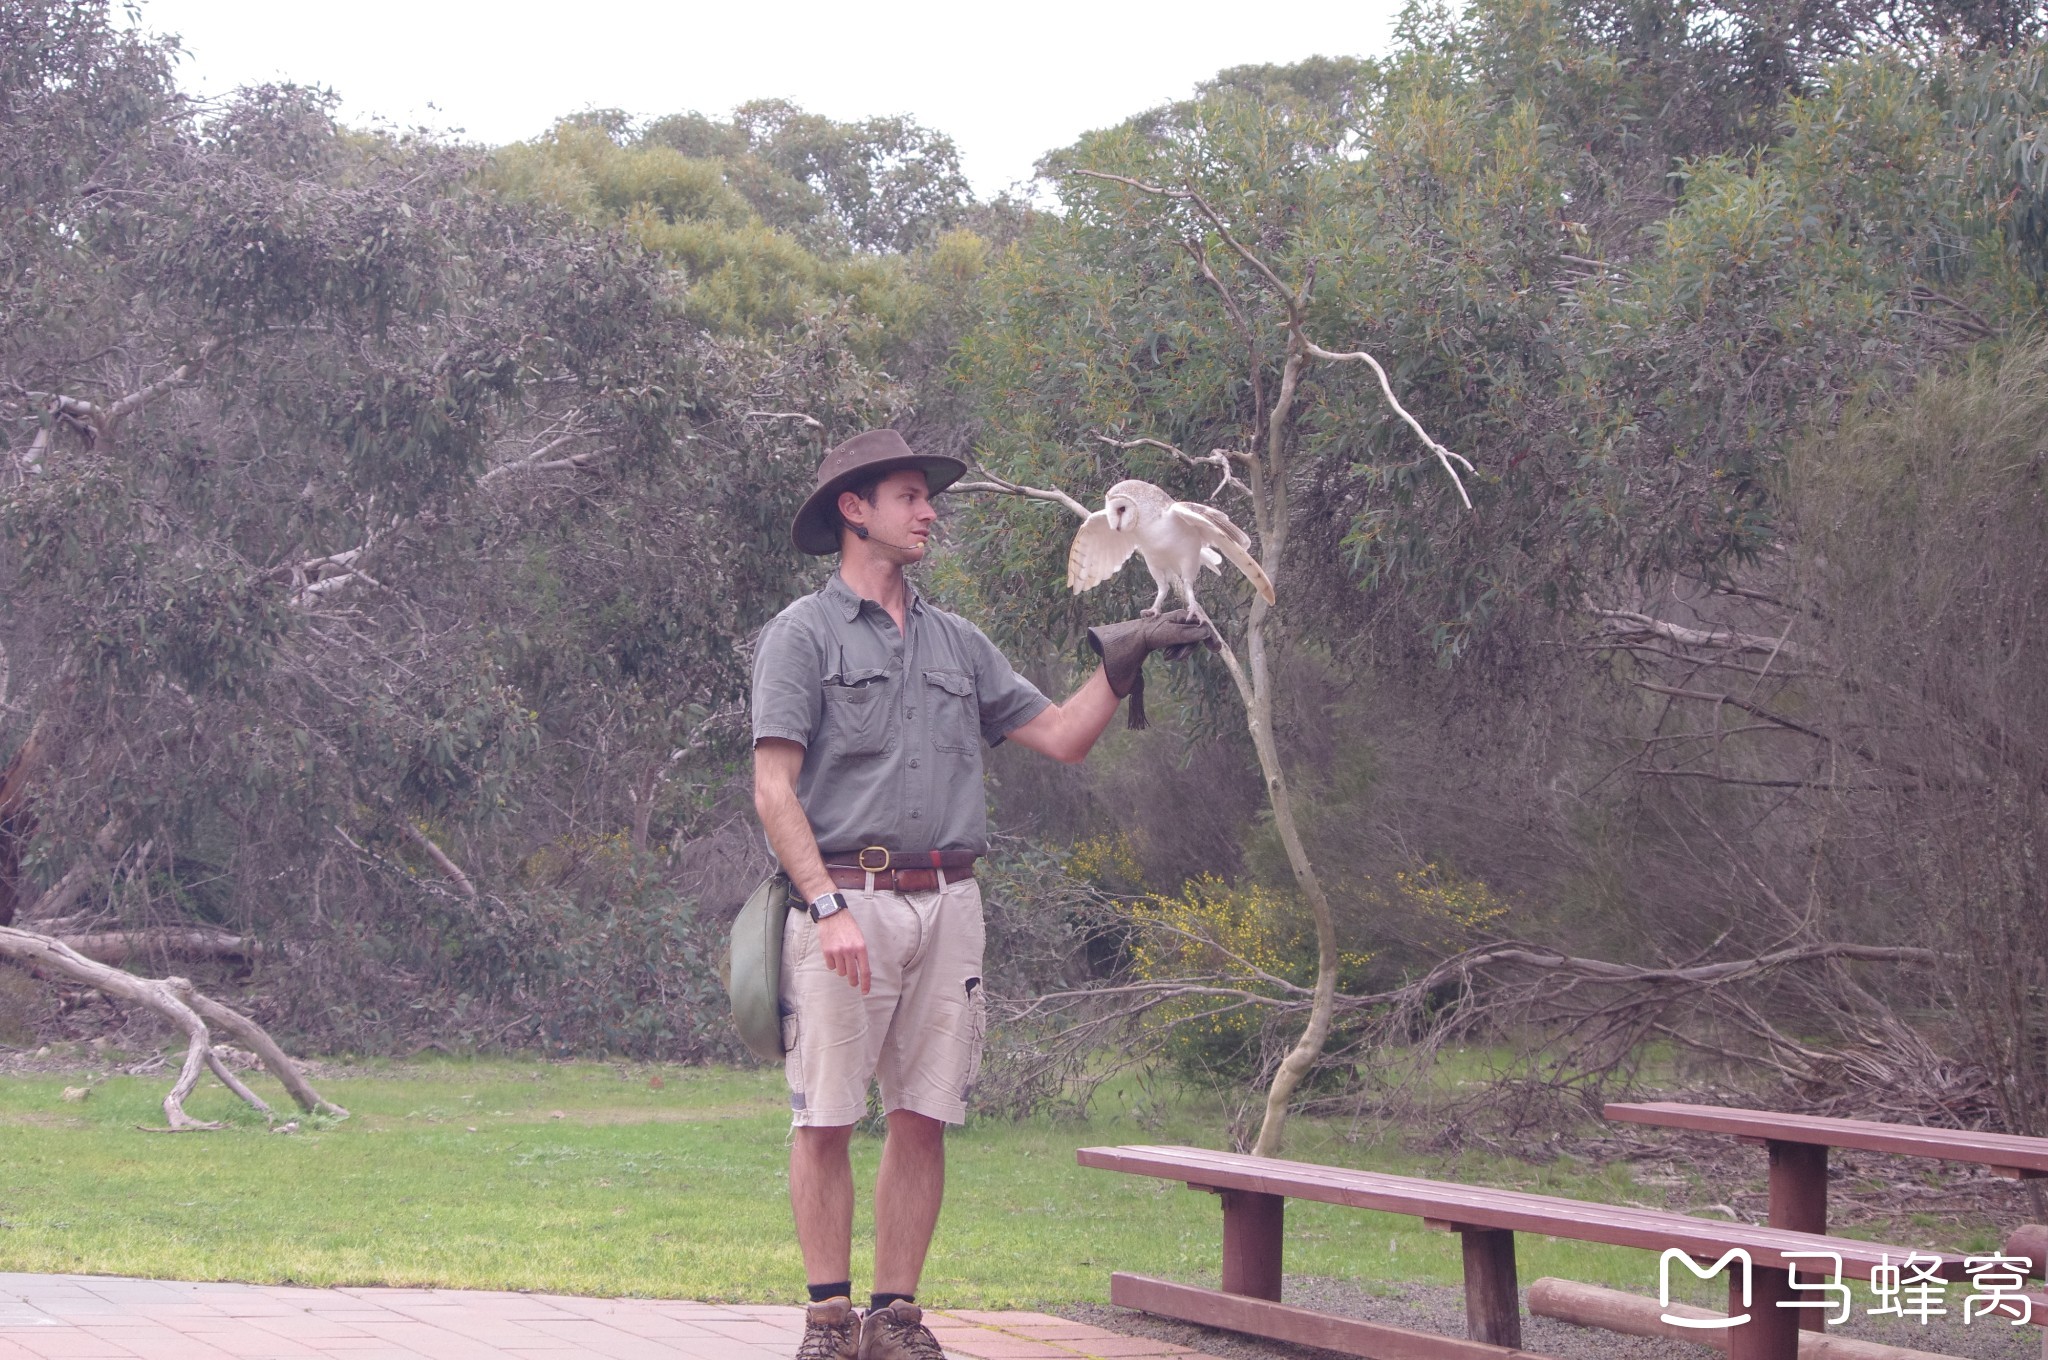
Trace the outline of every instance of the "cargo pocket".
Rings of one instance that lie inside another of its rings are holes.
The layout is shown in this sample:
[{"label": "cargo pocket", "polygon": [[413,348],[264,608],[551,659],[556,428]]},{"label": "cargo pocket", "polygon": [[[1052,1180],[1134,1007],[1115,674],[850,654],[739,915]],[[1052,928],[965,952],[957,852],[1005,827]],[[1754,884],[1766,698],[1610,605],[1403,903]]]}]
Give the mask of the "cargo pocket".
[{"label": "cargo pocket", "polygon": [[961,1095],[963,1103],[970,1102],[981,1069],[988,1025],[986,996],[979,977],[973,977],[966,980],[967,1003],[966,1024],[967,1060]]},{"label": "cargo pocket", "polygon": [[825,678],[822,685],[824,742],[834,752],[848,756],[872,756],[887,750],[890,713],[888,673],[880,669],[851,670]]},{"label": "cargo pocket", "polygon": [[800,1023],[797,1015],[789,1014],[781,1017],[782,1039],[785,1050],[785,1074],[790,1093],[790,1105],[793,1112],[803,1112],[807,1107],[800,1044]]},{"label": "cargo pocket", "polygon": [[925,670],[924,675],[929,687],[928,698],[932,713],[932,741],[937,750],[969,754],[975,750],[979,732],[978,709],[972,677],[965,672],[953,670]]}]

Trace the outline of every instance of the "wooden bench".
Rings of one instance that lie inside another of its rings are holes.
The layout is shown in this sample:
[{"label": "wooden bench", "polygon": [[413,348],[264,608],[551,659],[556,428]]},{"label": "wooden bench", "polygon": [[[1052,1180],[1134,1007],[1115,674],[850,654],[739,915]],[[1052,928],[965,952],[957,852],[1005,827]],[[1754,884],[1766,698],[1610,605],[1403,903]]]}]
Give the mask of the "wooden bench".
[{"label": "wooden bench", "polygon": [[1603,1112],[1609,1120],[1729,1135],[1768,1148],[1768,1222],[1773,1226],[1821,1234],[1827,1230],[1827,1150],[1836,1147],[1976,1164],[2013,1179],[2048,1178],[2048,1139],[1674,1102],[1607,1104]]},{"label": "wooden bench", "polygon": [[[1676,1129],[1733,1135],[1738,1141],[1766,1147],[1768,1160],[1768,1222],[1771,1226],[1815,1233],[1827,1232],[1827,1152],[1836,1147],[1980,1165],[2011,1179],[2048,1178],[2048,1139],[2013,1135],[1674,1102],[1608,1103],[1603,1114],[1610,1120]],[[2006,1254],[2027,1257],[2032,1277],[2048,1274],[2048,1226],[2028,1225],[2016,1229],[2004,1242]],[[1802,1317],[1801,1326],[1818,1331],[1824,1326],[1817,1314]]]},{"label": "wooden bench", "polygon": [[[1522,1232],[1664,1252],[1673,1248],[1700,1262],[1715,1263],[1732,1250],[1749,1253],[1751,1297],[1742,1298],[1742,1271],[1729,1270],[1730,1315],[1749,1313],[1751,1322],[1727,1329],[1730,1360],[1797,1360],[1799,1316],[1807,1310],[1776,1306],[1794,1300],[1790,1272],[1798,1253],[1827,1252],[1840,1256],[1844,1277],[1867,1279],[1879,1266],[1896,1265],[1909,1254],[1906,1248],[1698,1218],[1668,1211],[1582,1202],[1556,1197],[1183,1147],[1125,1146],[1080,1149],[1076,1157],[1082,1166],[1175,1180],[1222,1196],[1223,1226],[1222,1292],[1121,1273],[1112,1274],[1111,1299],[1117,1304],[1180,1319],[1385,1360],[1474,1360],[1520,1354],[1521,1334],[1514,1233]],[[1288,1197],[1409,1215],[1462,1236],[1468,1338],[1449,1338],[1281,1305],[1280,1298],[1284,1204]],[[1942,1279],[1963,1278],[1962,1256],[1921,1252],[1922,1259],[1938,1256]]]}]

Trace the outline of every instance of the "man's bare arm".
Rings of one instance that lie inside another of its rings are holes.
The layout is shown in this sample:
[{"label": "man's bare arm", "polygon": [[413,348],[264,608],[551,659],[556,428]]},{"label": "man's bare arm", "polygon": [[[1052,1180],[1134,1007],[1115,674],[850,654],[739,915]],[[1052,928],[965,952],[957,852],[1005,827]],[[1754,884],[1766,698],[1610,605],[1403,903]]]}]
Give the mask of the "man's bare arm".
[{"label": "man's bare arm", "polygon": [[[800,743],[778,738],[762,738],[754,747],[755,806],[769,843],[802,900],[811,903],[836,887],[826,870],[814,834],[795,792],[806,749]],[[818,938],[826,965],[866,993],[871,980],[864,938],[850,911],[841,911],[818,923]]]},{"label": "man's bare arm", "polygon": [[1063,703],[1048,706],[1029,721],[1007,734],[1010,740],[1063,763],[1078,763],[1083,760],[1114,716],[1120,701],[1112,690],[1105,671],[1101,667]]},{"label": "man's bare arm", "polygon": [[795,792],[806,749],[798,742],[777,738],[763,738],[754,745],[754,798],[756,810],[771,847],[800,895],[807,902],[833,890],[834,884],[827,873],[811,827]]}]

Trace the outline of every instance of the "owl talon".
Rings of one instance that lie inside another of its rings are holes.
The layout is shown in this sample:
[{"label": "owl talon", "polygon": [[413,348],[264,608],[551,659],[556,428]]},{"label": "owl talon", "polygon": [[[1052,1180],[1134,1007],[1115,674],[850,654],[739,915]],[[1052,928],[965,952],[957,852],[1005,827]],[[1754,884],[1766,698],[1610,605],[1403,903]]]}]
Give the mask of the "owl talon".
[{"label": "owl talon", "polygon": [[1161,611],[1155,607],[1149,607],[1140,611],[1140,617],[1145,618],[1153,618],[1158,616]]}]

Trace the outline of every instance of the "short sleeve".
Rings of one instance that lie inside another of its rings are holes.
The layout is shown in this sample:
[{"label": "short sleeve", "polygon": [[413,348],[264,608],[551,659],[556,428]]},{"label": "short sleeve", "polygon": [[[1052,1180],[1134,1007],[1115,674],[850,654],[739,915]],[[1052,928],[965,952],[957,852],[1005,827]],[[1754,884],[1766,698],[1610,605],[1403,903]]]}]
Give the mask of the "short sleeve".
[{"label": "short sleeve", "polygon": [[980,630],[969,623],[970,643],[974,657],[981,733],[989,747],[997,746],[1010,734],[1051,706],[1051,701],[1033,684],[1015,671],[1006,658]]},{"label": "short sleeve", "polygon": [[751,705],[753,739],[756,743],[765,738],[782,738],[809,747],[819,728],[822,702],[820,685],[824,651],[817,632],[794,608],[784,611],[764,627],[758,637],[752,674]]}]

